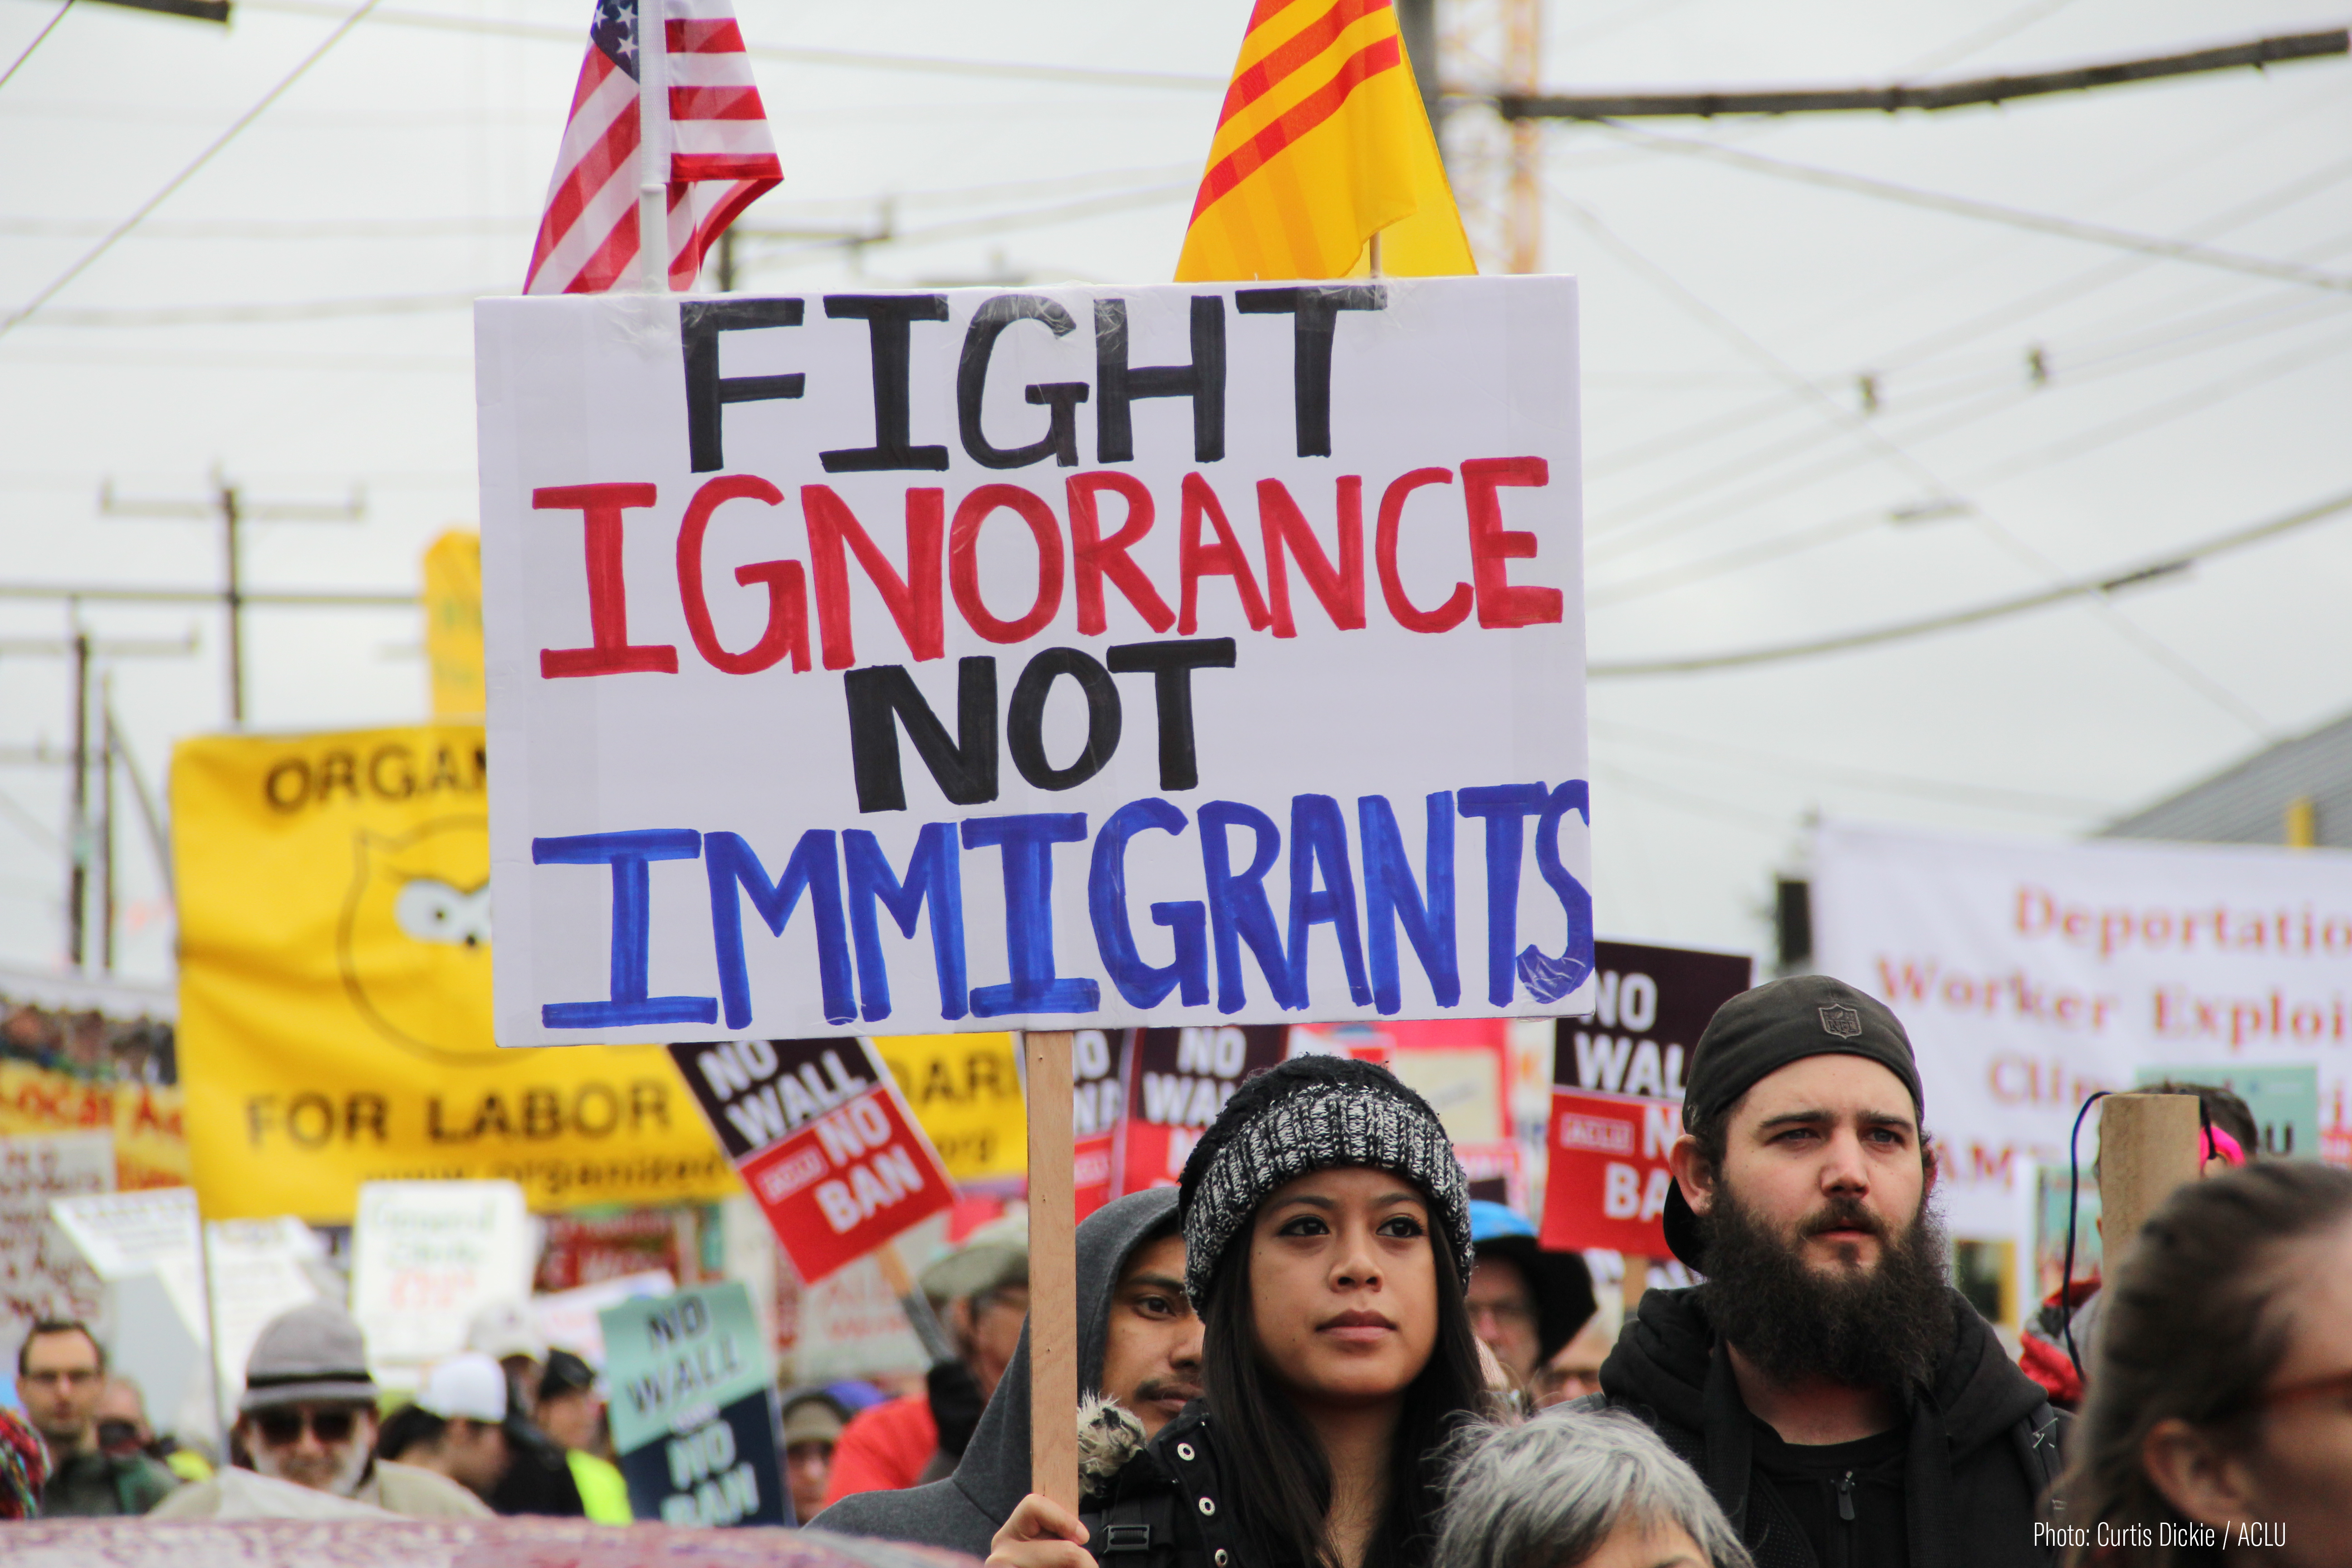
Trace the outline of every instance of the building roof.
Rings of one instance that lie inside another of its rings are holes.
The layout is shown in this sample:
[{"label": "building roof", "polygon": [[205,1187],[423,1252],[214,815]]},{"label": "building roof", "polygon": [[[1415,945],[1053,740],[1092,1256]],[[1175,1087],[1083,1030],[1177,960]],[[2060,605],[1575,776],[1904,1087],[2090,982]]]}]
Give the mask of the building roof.
[{"label": "building roof", "polygon": [[2352,848],[2352,713],[2301,736],[2276,743],[2196,785],[2108,825],[2098,837],[2217,843],[2286,844],[2290,807],[2300,799],[2311,802],[2316,846]]}]

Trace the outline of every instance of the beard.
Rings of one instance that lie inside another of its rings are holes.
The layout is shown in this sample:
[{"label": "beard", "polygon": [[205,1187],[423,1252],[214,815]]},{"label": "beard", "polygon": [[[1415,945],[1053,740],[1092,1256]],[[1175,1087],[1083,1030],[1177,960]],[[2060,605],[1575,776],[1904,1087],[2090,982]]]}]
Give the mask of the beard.
[{"label": "beard", "polygon": [[251,1454],[255,1470],[266,1476],[350,1500],[365,1479],[373,1456],[372,1443],[358,1438],[329,1447],[326,1457],[292,1458],[266,1445],[254,1445]]},{"label": "beard", "polygon": [[[1949,1288],[1945,1278],[1946,1236],[1924,1196],[1917,1215],[1898,1235],[1851,1196],[1833,1197],[1784,1237],[1738,1200],[1727,1184],[1718,1184],[1713,1210],[1705,1219],[1706,1277],[1698,1297],[1711,1324],[1771,1381],[1784,1385],[1819,1377],[1850,1386],[1902,1390],[1930,1381],[1953,1333]],[[1828,1272],[1810,1265],[1798,1250],[1807,1237],[1839,1226],[1866,1230],[1881,1243],[1877,1264],[1868,1268],[1842,1261]]]}]

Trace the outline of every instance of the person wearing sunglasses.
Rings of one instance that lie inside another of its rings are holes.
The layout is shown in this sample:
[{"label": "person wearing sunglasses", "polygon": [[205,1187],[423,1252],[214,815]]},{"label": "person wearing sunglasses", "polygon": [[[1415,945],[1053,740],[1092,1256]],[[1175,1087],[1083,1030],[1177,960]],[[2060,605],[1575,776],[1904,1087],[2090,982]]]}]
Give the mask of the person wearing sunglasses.
[{"label": "person wearing sunglasses", "polygon": [[327,1302],[315,1302],[286,1311],[265,1326],[253,1345],[233,1434],[236,1447],[250,1460],[250,1471],[231,1471],[177,1491],[149,1516],[160,1519],[305,1513],[300,1490],[320,1493],[395,1514],[417,1517],[488,1517],[491,1510],[463,1486],[427,1470],[375,1458],[378,1387],[369,1372],[363,1336],[348,1313]]}]

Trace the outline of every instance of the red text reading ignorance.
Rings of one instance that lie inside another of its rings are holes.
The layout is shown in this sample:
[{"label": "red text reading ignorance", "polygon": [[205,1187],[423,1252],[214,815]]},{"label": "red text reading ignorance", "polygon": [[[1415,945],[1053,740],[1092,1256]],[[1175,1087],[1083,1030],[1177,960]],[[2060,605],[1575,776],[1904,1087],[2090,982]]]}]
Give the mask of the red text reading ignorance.
[{"label": "red text reading ignorance", "polygon": [[[1160,510],[1149,486],[1130,473],[1092,470],[1066,479],[1061,513],[1039,491],[1005,482],[981,485],[961,497],[950,518],[942,488],[908,488],[898,562],[831,486],[811,483],[799,490],[810,559],[760,561],[735,569],[737,584],[766,593],[765,628],[749,647],[731,650],[719,642],[704,580],[703,542],[718,509],[732,500],[780,506],[783,492],[757,475],[721,475],[700,485],[687,505],[676,532],[676,592],[696,651],[711,667],[730,674],[756,674],[789,658],[795,672],[812,668],[812,597],[815,650],[828,670],[857,663],[850,610],[851,562],[874,586],[914,661],[943,658],[947,602],[984,642],[1022,644],[1052,625],[1069,594],[1082,637],[1107,632],[1106,591],[1115,592],[1156,632],[1194,633],[1203,585],[1221,577],[1253,630],[1283,638],[1297,636],[1293,573],[1336,630],[1363,630],[1368,623],[1364,479],[1342,475],[1334,483],[1330,552],[1299,500],[1276,479],[1255,485],[1259,552],[1255,562],[1223,500],[1202,474],[1187,474],[1179,486],[1175,582],[1157,584],[1131,553],[1157,524]],[[1460,510],[1415,502],[1415,527],[1465,527],[1471,581],[1407,584],[1400,563],[1400,542],[1416,491],[1457,484],[1455,470],[1430,466],[1403,473],[1381,488],[1375,511],[1370,562],[1382,611],[1400,627],[1420,634],[1449,633],[1471,618],[1489,630],[1561,622],[1562,591],[1509,581],[1508,563],[1537,557],[1537,535],[1504,526],[1501,488],[1547,486],[1549,468],[1540,457],[1467,459],[1459,468]],[[540,673],[547,679],[678,671],[675,647],[629,641],[623,542],[627,513],[659,504],[655,484],[605,483],[536,489],[534,508],[582,515],[592,637],[589,647],[542,649]],[[1026,605],[992,605],[982,599],[978,547],[990,522],[1026,528],[1036,554],[1034,586]]]}]

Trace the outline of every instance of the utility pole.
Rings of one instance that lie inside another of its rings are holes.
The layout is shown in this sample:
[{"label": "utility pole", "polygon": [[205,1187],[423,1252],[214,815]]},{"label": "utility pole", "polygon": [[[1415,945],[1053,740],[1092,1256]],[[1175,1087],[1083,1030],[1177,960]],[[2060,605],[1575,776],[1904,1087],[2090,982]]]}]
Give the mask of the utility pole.
[{"label": "utility pole", "polygon": [[232,727],[242,728],[245,719],[243,612],[248,597],[242,586],[240,526],[247,521],[358,521],[364,516],[364,499],[355,487],[351,500],[338,506],[311,503],[251,503],[216,468],[213,479],[214,493],[207,501],[121,500],[114,495],[110,480],[100,488],[100,510],[107,515],[216,519],[222,523],[225,561],[225,588],[219,596],[226,608],[228,709]]},{"label": "utility pole", "polygon": [[[66,949],[74,970],[86,970],[89,951],[89,910],[95,867],[101,916],[97,945],[101,967],[112,968],[115,885],[113,769],[119,757],[131,770],[133,788],[146,815],[167,889],[171,874],[160,826],[143,781],[136,774],[111,714],[111,670],[99,671],[100,699],[94,715],[90,697],[92,669],[98,660],[137,656],[185,657],[197,651],[194,634],[178,643],[142,639],[94,639],[79,623],[77,604],[71,635],[58,639],[0,638],[0,655],[39,657],[63,655],[71,659],[71,748],[62,759],[44,749],[29,751],[8,760],[65,763],[70,770],[65,900]],[[95,745],[100,767],[96,823],[91,819],[90,798],[93,723],[97,728]]]},{"label": "utility pole", "polygon": [[70,964],[77,972],[85,968],[88,887],[91,845],[88,816],[88,778],[89,683],[91,640],[78,626],[72,637],[73,681],[73,716],[72,773],[68,844],[67,910],[68,948]]},{"label": "utility pole", "polygon": [[104,671],[100,677],[100,777],[97,851],[100,863],[100,912],[99,944],[100,972],[110,976],[114,968],[117,889],[114,840],[114,803],[115,731],[111,718],[112,671]]}]

